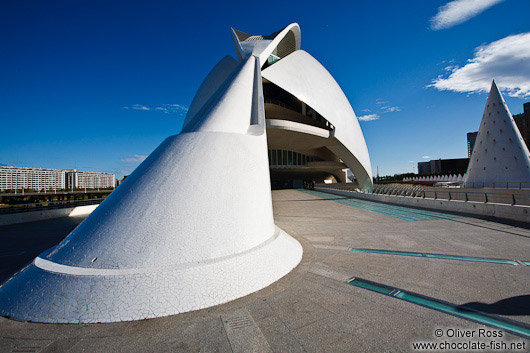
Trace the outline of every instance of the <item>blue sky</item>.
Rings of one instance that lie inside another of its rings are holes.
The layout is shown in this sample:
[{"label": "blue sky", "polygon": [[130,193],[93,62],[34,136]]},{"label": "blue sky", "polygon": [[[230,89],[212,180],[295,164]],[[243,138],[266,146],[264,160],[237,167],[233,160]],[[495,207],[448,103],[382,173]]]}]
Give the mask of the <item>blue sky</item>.
[{"label": "blue sky", "polygon": [[113,172],[120,177],[131,172],[165,137],[179,132],[193,95],[211,68],[226,54],[235,55],[229,29],[233,27],[254,34],[268,34],[296,21],[302,29],[302,47],[320,61],[338,81],[359,117],[368,121],[361,121],[375,173],[378,165],[381,175],[415,171],[416,162],[432,158],[466,158],[466,133],[478,129],[491,79],[495,78],[513,114],[522,112],[522,103],[530,101],[530,4],[529,0],[385,1],[351,1],[347,2],[293,1],[278,3],[217,1],[209,3],[166,1],[4,1],[0,13],[0,114],[3,128],[0,143],[0,164]]}]

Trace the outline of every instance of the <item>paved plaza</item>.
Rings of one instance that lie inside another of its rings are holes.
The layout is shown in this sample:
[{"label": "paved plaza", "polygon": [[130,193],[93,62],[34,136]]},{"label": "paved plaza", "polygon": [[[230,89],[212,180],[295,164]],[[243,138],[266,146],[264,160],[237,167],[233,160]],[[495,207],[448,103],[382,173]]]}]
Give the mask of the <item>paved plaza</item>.
[{"label": "paved plaza", "polygon": [[[523,225],[368,202],[313,191],[281,190],[272,192],[276,224],[299,241],[304,249],[303,262],[288,275],[263,290],[225,304],[197,311],[162,318],[110,324],[68,325],[26,323],[0,318],[0,352],[272,352],[412,351],[418,342],[448,343],[477,342],[520,345],[519,351],[529,351],[530,340],[523,338],[530,324],[530,228]],[[5,280],[41,252],[59,242],[85,218],[73,217],[0,227],[0,281]],[[519,331],[518,335],[503,331],[501,337],[476,337],[480,334],[498,335],[499,328],[482,325],[480,319],[507,324],[508,331]],[[439,310],[441,304],[456,307],[459,315],[472,315],[465,319]],[[456,332],[467,333],[473,337],[446,337]],[[424,300],[406,300],[412,297]],[[437,303],[433,309],[429,303]],[[482,314],[473,316],[479,310]]]}]

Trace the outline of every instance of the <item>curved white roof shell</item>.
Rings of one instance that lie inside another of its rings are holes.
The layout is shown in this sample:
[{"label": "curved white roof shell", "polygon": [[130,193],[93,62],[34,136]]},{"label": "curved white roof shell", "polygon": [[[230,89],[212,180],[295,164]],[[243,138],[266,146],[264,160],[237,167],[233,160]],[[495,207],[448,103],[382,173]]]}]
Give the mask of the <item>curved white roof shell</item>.
[{"label": "curved white roof shell", "polygon": [[361,187],[365,189],[372,189],[372,172],[367,146],[361,128],[354,112],[347,98],[336,81],[322,65],[308,53],[302,50],[298,50],[263,70],[262,76],[277,85],[312,107],[335,127],[334,137],[341,143],[328,147],[333,152],[350,168],[357,178]]},{"label": "curved white roof shell", "polygon": [[506,104],[494,81],[493,81],[477,137],[464,182],[466,187],[520,187],[520,185],[530,185],[530,153]]},{"label": "curved white roof shell", "polygon": [[224,58],[219,61],[206,77],[196,93],[191,103],[186,116],[183,126],[184,129],[192,119],[199,113],[200,109],[204,107],[208,101],[215,93],[223,83],[228,80],[230,76],[235,70],[239,63],[239,62],[227,54]]}]

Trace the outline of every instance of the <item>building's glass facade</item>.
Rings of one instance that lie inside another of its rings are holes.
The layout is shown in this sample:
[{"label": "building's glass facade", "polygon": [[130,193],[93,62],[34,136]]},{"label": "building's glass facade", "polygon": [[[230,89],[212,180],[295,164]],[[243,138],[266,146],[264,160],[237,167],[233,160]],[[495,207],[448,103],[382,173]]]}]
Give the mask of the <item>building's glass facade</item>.
[{"label": "building's glass facade", "polygon": [[314,157],[309,156],[296,152],[288,150],[284,150],[268,149],[269,162],[269,166],[282,167],[296,167],[307,166],[307,162],[312,162],[318,160]]}]

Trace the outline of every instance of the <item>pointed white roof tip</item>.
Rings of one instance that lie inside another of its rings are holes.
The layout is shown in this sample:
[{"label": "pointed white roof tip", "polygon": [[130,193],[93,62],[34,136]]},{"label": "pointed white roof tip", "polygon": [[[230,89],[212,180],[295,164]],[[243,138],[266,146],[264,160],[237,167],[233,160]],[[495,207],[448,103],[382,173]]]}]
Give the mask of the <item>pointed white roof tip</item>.
[{"label": "pointed white roof tip", "polygon": [[293,52],[300,49],[301,41],[301,32],[299,24],[294,22],[279,31],[274,32],[269,35],[254,35],[231,28],[232,37],[237,54],[240,61],[250,55],[259,56],[262,67],[270,55],[274,53],[277,57],[284,57]]},{"label": "pointed white roof tip", "polygon": [[490,100],[491,99],[497,101],[497,100],[504,104],[505,104],[505,102],[501,92],[496,83],[495,80],[492,80],[492,84],[490,90],[488,98],[488,104]]},{"label": "pointed white roof tip", "polygon": [[500,94],[500,92],[496,83],[495,80],[492,80],[492,84],[490,90],[491,91],[495,90],[499,92]]},{"label": "pointed white roof tip", "polygon": [[244,41],[259,40],[272,40],[276,38],[280,33],[286,29],[297,28],[299,32],[300,31],[300,27],[298,23],[294,22],[290,24],[279,30],[268,35],[253,35],[236,29],[232,27],[230,27],[230,28],[232,32],[240,42]]}]

